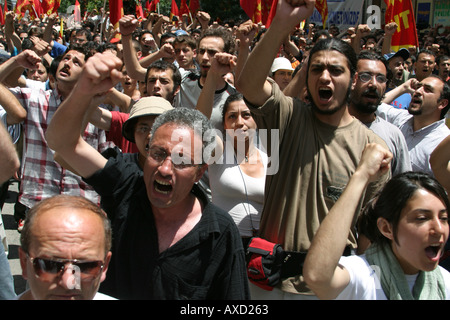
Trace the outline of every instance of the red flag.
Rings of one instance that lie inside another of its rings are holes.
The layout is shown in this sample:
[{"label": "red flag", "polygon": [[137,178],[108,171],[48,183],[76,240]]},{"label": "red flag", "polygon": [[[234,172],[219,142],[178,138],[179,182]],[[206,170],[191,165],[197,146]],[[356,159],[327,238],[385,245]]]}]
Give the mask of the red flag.
[{"label": "red flag", "polygon": [[240,5],[247,15],[253,22],[258,23],[262,23],[267,27],[269,26],[275,12],[274,9],[276,8],[277,0],[240,0]]},{"label": "red flag", "polygon": [[189,5],[189,10],[191,13],[191,14],[195,15],[200,8],[200,5],[199,0],[190,0]]},{"label": "red flag", "polygon": [[315,4],[315,8],[317,9],[320,14],[322,18],[323,28],[325,28],[326,22],[328,17],[328,13],[327,0],[316,0]]},{"label": "red flag", "polygon": [[181,0],[179,12],[179,15],[182,16],[184,14],[189,14],[189,8],[187,4],[186,0]]},{"label": "red flag", "polygon": [[402,48],[407,48],[415,46],[418,47],[418,39],[416,25],[411,0],[393,1],[395,0],[384,0],[387,6],[385,16],[385,20],[386,24],[392,22],[396,22],[398,26],[397,30],[392,37],[391,44],[391,50],[397,51]]},{"label": "red flag", "polygon": [[276,13],[277,4],[277,0],[273,0],[267,19],[265,23],[266,28],[268,28],[270,25]]},{"label": "red flag", "polygon": [[40,0],[33,0],[33,8],[37,17],[41,17],[43,14],[44,13]]},{"label": "red flag", "polygon": [[81,13],[80,4],[77,0],[75,1],[74,16],[74,21],[77,22],[81,23]]},{"label": "red flag", "polygon": [[43,13],[49,15],[56,12],[60,5],[60,1],[62,0],[42,0],[42,5]]},{"label": "red flag", "polygon": [[[1,6],[0,8],[0,21],[1,25],[4,25],[5,23],[5,16],[3,12]],[[5,7],[6,5],[6,0],[5,1]]]},{"label": "red flag", "polygon": [[172,0],[170,16],[171,20],[173,16],[179,16],[179,10],[177,5],[175,1],[176,0]]},{"label": "red flag", "polygon": [[142,5],[138,4],[136,4],[136,16],[139,20],[140,19],[144,18],[144,15]]},{"label": "red flag", "polygon": [[41,8],[39,0],[18,0],[15,7],[14,12],[21,15],[23,17],[26,11],[28,10],[31,18],[33,19],[37,17],[39,17],[42,12],[42,8]]},{"label": "red flag", "polygon": [[159,2],[159,0],[148,0],[146,7],[147,11],[150,12],[156,12],[157,10],[157,5]]},{"label": "red flag", "polygon": [[123,1],[121,0],[109,0],[110,16],[110,21],[113,26],[118,29],[119,27],[119,21],[123,16],[124,15],[123,10]]},{"label": "red flag", "polygon": [[15,7],[13,11],[17,14],[22,16],[23,18],[25,10],[21,11],[28,2],[28,0],[17,0]]}]

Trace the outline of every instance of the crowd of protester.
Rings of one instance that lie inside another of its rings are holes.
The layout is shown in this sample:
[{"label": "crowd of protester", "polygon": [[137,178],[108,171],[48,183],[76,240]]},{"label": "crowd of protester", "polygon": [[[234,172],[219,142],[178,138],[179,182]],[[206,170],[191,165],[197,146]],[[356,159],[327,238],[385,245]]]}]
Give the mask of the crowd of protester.
[{"label": "crowd of protester", "polygon": [[[419,45],[393,52],[390,41],[398,26],[394,22],[372,31],[365,23],[346,30],[337,25],[324,26],[309,24],[302,28],[296,23],[310,16],[314,0],[293,9],[291,1],[282,0],[270,28],[244,20],[215,21],[204,11],[174,19],[152,12],[144,20],[125,14],[116,30],[109,21],[109,13],[103,10],[86,13],[80,23],[53,15],[34,19],[7,12],[0,34],[0,112],[10,137],[1,136],[13,144],[22,165],[10,179],[4,179],[0,197],[2,207],[11,182],[15,179],[20,184],[14,215],[21,236],[20,263],[31,288],[18,296],[13,290],[11,275],[0,273],[0,297],[7,299],[45,299],[49,298],[118,299],[450,299],[448,225],[449,145],[450,26],[435,25],[419,32]],[[272,290],[251,276],[253,259],[246,249],[256,237],[282,245],[286,255],[279,272],[280,279]],[[168,138],[181,126],[181,137],[198,140],[194,119],[208,123],[200,132],[216,129],[211,146],[202,135],[201,155],[214,144],[214,161],[190,164],[199,145],[184,145],[181,151]],[[380,276],[382,288],[366,284],[372,276],[368,265],[378,265],[390,275]],[[72,219],[98,219],[93,213],[108,216],[111,225],[81,226]],[[68,264],[81,270],[81,287],[68,286]],[[421,246],[429,262],[410,262],[406,254]],[[425,245],[408,228],[407,218],[420,220],[420,226]],[[74,226],[44,223],[44,219],[67,220]],[[70,242],[72,231],[83,235],[78,242]],[[102,209],[100,213],[88,204],[79,204],[85,199]],[[2,232],[2,251],[8,252],[7,240]],[[101,231],[100,246],[90,239]],[[96,253],[84,255],[83,246]],[[183,159],[176,162],[174,151]],[[55,290],[48,283],[58,283]]]}]

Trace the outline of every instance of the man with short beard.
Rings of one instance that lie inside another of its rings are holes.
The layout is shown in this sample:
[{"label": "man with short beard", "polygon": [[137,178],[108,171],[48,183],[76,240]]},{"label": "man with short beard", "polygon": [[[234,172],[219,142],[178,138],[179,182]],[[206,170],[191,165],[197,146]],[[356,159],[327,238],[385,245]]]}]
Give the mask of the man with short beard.
[{"label": "man with short beard", "polygon": [[[279,151],[278,172],[266,177],[264,208],[262,213],[259,236],[268,241],[281,244],[284,249],[289,251],[290,257],[281,269],[281,281],[269,292],[251,283],[252,299],[314,299],[314,296],[304,282],[302,275],[302,261],[321,222],[342,192],[356,168],[366,144],[372,141],[388,148],[382,139],[353,117],[348,111],[349,95],[354,85],[356,68],[356,54],[350,45],[338,39],[325,39],[317,42],[309,54],[306,78],[309,105],[285,95],[267,75],[283,41],[300,21],[309,17],[314,9],[314,1],[308,0],[300,2],[289,0],[278,1],[276,14],[269,28],[250,55],[237,81],[237,89],[244,95],[260,131],[268,128],[271,139],[279,138]],[[357,247],[357,236],[354,224],[347,240],[347,252]],[[365,195],[365,199],[370,199],[374,194],[374,185],[370,185]],[[277,151],[269,150],[270,156],[275,156]],[[358,209],[365,205],[360,201]]]},{"label": "man with short beard", "polygon": [[393,156],[391,163],[391,171],[393,176],[406,171],[411,171],[411,165],[408,150],[404,136],[397,127],[374,114],[377,109],[385,92],[388,83],[386,61],[383,57],[374,52],[362,51],[358,57],[357,68],[357,78],[356,83],[352,92],[349,107],[349,112],[382,138],[386,143]]},{"label": "man with short beard", "polygon": [[[448,85],[442,81],[439,77],[433,75],[424,79],[416,85],[416,89],[412,95],[412,99],[409,105],[408,110],[398,109],[384,103],[379,106],[376,114],[395,125],[399,128],[405,137],[406,142],[408,146],[412,169],[414,171],[422,171],[434,176],[429,160],[432,152],[435,148],[444,138],[450,134],[450,130],[445,123],[445,115],[450,107],[449,101],[450,97],[450,89]],[[411,80],[402,85],[406,90],[413,90],[406,87],[411,86]]]}]

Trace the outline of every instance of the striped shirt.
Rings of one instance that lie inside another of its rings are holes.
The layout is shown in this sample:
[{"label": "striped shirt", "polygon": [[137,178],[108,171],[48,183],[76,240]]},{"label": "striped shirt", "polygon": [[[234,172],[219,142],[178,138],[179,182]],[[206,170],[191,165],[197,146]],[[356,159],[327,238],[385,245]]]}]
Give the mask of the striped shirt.
[{"label": "striped shirt", "polygon": [[[62,167],[54,160],[54,151],[48,147],[45,135],[48,126],[54,114],[61,102],[61,98],[56,89],[44,91],[37,89],[16,87],[9,89],[27,111],[27,117],[23,124],[23,130],[24,138],[20,188],[19,193],[19,201],[24,205],[30,208],[40,201],[58,194],[78,195],[86,198],[100,205],[100,198],[91,186],[82,181],[81,177]],[[83,136],[84,140],[100,152],[104,151],[110,144],[106,142],[105,132],[89,123]]]}]

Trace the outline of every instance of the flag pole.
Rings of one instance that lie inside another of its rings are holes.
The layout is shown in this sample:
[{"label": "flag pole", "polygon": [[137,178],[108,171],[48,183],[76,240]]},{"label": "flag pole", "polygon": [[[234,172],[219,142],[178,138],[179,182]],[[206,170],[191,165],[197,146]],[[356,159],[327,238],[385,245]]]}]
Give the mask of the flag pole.
[{"label": "flag pole", "polygon": [[[103,36],[102,33],[103,29],[102,24],[103,26],[103,21],[101,21],[100,26],[100,37],[101,41],[103,40]],[[105,12],[106,4],[106,0],[104,0],[103,8],[103,12]]]}]

